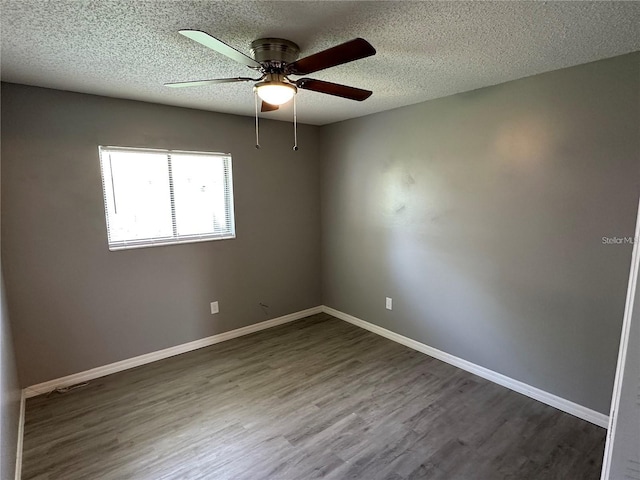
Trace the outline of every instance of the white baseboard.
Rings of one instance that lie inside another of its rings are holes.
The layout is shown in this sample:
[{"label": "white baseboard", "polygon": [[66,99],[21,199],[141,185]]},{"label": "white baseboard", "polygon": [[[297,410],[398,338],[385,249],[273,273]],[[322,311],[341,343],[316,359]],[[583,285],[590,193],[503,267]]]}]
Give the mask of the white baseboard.
[{"label": "white baseboard", "polygon": [[25,412],[25,408],[26,398],[24,390],[21,393],[19,419],[18,423],[17,444],[16,454],[15,475],[15,480],[21,480],[22,463],[23,445],[24,434]]},{"label": "white baseboard", "polygon": [[136,367],[225,341],[297,320],[312,315],[322,312],[322,306],[312,308],[297,312],[212,336],[138,356],[81,372],[30,386],[24,389],[24,396],[28,398],[47,393],[58,388],[63,388]]},{"label": "white baseboard", "polygon": [[389,339],[452,365],[546,404],[594,424],[604,428],[608,427],[608,416],[550,393],[524,383],[434,348],[422,343],[329,307],[323,306],[322,311],[335,317]]},{"label": "white baseboard", "polygon": [[[560,397],[434,348],[422,343],[326,306],[320,306],[312,308],[194,341],[110,364],[27,387],[23,392],[23,404],[21,408],[24,409],[24,399],[47,393],[57,388],[62,388],[84,382],[211,345],[297,320],[312,315],[323,312],[440,360],[551,406],[604,428],[608,427],[608,416]],[[22,432],[19,436],[20,456],[21,450]],[[20,417],[23,426],[24,416],[23,410]]]}]

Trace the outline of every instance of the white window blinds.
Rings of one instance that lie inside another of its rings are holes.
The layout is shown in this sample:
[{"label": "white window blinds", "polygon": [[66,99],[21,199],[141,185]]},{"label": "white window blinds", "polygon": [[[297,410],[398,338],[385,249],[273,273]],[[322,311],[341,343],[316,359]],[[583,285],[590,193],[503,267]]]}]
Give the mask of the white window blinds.
[{"label": "white window blinds", "polygon": [[235,238],[231,157],[227,154],[99,146],[109,250],[231,238]]}]

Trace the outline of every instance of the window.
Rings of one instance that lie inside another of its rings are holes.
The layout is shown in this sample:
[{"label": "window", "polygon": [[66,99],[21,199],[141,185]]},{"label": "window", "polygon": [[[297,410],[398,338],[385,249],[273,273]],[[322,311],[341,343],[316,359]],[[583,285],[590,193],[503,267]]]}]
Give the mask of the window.
[{"label": "window", "polygon": [[231,238],[235,238],[233,204],[231,157],[225,154],[100,146],[99,150],[102,176],[109,250],[113,250]]}]

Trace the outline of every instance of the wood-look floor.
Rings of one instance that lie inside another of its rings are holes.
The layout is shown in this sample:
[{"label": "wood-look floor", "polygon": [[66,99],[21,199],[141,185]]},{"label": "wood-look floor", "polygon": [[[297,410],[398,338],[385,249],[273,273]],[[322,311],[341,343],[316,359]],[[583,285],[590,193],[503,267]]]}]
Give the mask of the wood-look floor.
[{"label": "wood-look floor", "polygon": [[302,480],[317,478],[377,480],[424,479],[468,480],[533,479],[598,480],[605,439],[605,430],[461,370],[322,313],[312,317],[96,380],[86,387],[63,394],[36,397],[27,401],[22,479],[157,480],[161,479]]}]

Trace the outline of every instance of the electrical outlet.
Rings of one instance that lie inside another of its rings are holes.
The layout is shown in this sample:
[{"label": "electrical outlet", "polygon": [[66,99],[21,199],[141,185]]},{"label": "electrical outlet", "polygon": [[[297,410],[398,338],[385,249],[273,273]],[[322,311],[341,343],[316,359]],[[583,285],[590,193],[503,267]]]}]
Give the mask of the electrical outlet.
[{"label": "electrical outlet", "polygon": [[219,308],[218,301],[216,301],[210,303],[211,314],[215,314],[219,313]]},{"label": "electrical outlet", "polygon": [[391,310],[392,310],[392,298],[388,297],[386,297],[386,309]]}]

